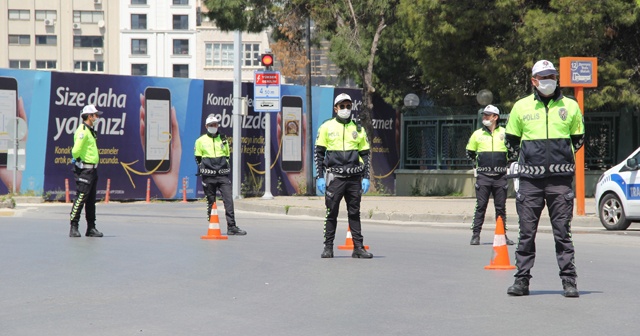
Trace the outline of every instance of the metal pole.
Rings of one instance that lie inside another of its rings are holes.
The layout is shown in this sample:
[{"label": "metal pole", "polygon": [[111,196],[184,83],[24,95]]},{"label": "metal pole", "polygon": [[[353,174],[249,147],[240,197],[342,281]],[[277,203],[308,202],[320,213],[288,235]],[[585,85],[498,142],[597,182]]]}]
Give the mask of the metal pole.
[{"label": "metal pole", "polygon": [[312,119],[312,113],[311,70],[311,46],[310,42],[311,36],[311,21],[310,16],[307,19],[306,35],[307,33],[306,46],[308,63],[307,64],[307,75],[306,98],[307,105],[306,128],[305,143],[306,141],[306,157],[307,167],[305,167],[306,171],[307,189],[307,195],[311,196],[316,194],[315,189],[315,185],[313,177],[313,170],[314,164],[313,159],[312,126],[313,128]]},{"label": "metal pole", "polygon": [[264,153],[265,159],[265,192],[261,199],[272,199],[274,198],[271,192],[271,145],[270,147],[271,141],[271,114],[266,112],[265,133]]},{"label": "metal pole", "polygon": [[[576,152],[575,157],[575,173],[576,203],[576,214],[579,216],[585,216],[585,150],[583,146],[581,149]],[[579,107],[584,117],[584,87],[574,87],[575,97],[579,105]]]},{"label": "metal pole", "polygon": [[241,167],[241,130],[242,126],[241,105],[242,101],[241,92],[241,66],[242,56],[241,54],[242,38],[240,29],[235,31],[234,48],[234,79],[233,94],[234,98],[233,113],[233,120],[232,124],[233,132],[233,152],[232,159],[233,163],[232,168],[232,193],[233,199],[238,199],[242,198],[240,193]]},{"label": "metal pole", "polygon": [[17,195],[16,185],[18,168],[18,149],[19,145],[18,132],[18,117],[16,117],[14,123],[14,162],[15,164],[13,172],[12,193],[15,195]]}]

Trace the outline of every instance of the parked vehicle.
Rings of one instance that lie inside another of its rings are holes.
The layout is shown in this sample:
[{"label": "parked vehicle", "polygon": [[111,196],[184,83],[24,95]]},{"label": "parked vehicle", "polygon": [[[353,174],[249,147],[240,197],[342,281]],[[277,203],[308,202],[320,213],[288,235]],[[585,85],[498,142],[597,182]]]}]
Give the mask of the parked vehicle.
[{"label": "parked vehicle", "polygon": [[599,179],[596,188],[595,197],[598,214],[602,224],[607,230],[626,230],[632,222],[640,222],[640,148],[637,148],[627,159],[603,173]]}]

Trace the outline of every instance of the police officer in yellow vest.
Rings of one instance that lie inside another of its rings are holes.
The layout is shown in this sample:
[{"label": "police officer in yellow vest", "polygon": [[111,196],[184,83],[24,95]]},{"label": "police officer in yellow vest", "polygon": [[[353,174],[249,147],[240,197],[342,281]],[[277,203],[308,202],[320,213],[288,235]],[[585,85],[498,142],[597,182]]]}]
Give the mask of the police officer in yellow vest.
[{"label": "police officer in yellow vest", "polygon": [[555,250],[565,297],[579,297],[576,282],[577,275],[574,259],[574,249],[571,232],[571,222],[573,215],[574,193],[572,189],[573,176],[575,172],[575,152],[582,147],[584,139],[584,122],[578,103],[573,99],[563,96],[557,85],[558,72],[550,61],[540,60],[533,65],[531,82],[534,89],[534,93],[517,101],[513,107],[506,128],[505,140],[510,160],[518,160],[519,188],[516,194],[516,206],[519,217],[519,240],[516,250],[516,264],[515,283],[506,291],[511,296],[529,295],[530,271],[534,264],[536,252],[535,239],[541,213],[547,205],[555,242]]},{"label": "police officer in yellow vest", "polygon": [[246,231],[242,230],[236,225],[231,183],[228,177],[230,170],[229,158],[230,154],[229,144],[225,136],[219,133],[219,124],[220,120],[219,116],[211,114],[205,120],[207,132],[196,140],[194,149],[195,157],[198,167],[198,174],[202,176],[202,181],[203,189],[207,199],[207,220],[210,217],[212,206],[216,201],[216,194],[219,189],[222,196],[224,204],[228,235],[246,235]]},{"label": "police officer in yellow vest", "polygon": [[[493,195],[496,219],[501,216],[506,231],[506,201],[508,185],[506,176],[507,164],[507,150],[504,143],[505,133],[504,128],[498,125],[499,113],[498,108],[492,105],[487,105],[483,111],[482,123],[483,127],[475,131],[470,138],[466,148],[468,158],[476,162],[475,169],[477,176],[475,186],[477,200],[474,218],[471,228],[473,232],[470,245],[479,245],[481,231],[490,195]],[[507,245],[513,245],[514,243],[505,236]]]},{"label": "police officer in yellow vest", "polygon": [[93,128],[97,122],[102,112],[97,110],[94,105],[86,105],[81,112],[82,124],[78,126],[74,134],[74,144],[72,150],[72,159],[74,174],[76,185],[76,198],[73,204],[70,216],[70,237],[80,237],[79,226],[80,216],[84,206],[87,225],[85,236],[90,237],[103,237],[103,233],[96,229],[96,215],[95,211],[96,193],[96,187],[98,178],[97,171],[99,160],[99,154],[97,144],[97,134]]},{"label": "police officer in yellow vest", "polygon": [[[318,190],[325,195],[326,215],[324,226],[325,246],[321,258],[333,258],[333,243],[335,236],[340,202],[344,196],[347,206],[349,226],[352,234],[354,247],[352,258],[370,258],[374,256],[364,248],[363,237],[361,232],[360,209],[361,195],[367,192],[370,186],[369,176],[370,148],[365,130],[351,118],[352,101],[349,95],[342,93],[334,99],[334,109],[336,117],[326,121],[319,127],[315,147],[315,161],[318,175],[317,184]],[[333,176],[327,186],[325,178],[325,169],[327,174]]]}]

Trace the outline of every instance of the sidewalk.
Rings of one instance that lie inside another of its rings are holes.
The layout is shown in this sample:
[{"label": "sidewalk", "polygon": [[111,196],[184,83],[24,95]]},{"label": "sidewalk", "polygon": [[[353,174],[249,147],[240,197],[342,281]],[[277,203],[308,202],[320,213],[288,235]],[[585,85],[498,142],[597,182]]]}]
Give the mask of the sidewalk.
[{"label": "sidewalk", "polygon": [[[361,205],[361,220],[371,220],[393,222],[416,223],[440,223],[470,227],[473,220],[474,211],[476,202],[475,198],[443,197],[415,197],[393,196],[364,196]],[[324,218],[325,213],[324,196],[278,196],[270,200],[259,198],[247,198],[235,200],[235,208],[239,210],[290,215],[303,215]],[[574,217],[572,223],[572,227],[584,227],[604,229],[596,215],[595,202],[594,198],[586,198],[585,203],[586,216],[576,216],[575,211],[577,207],[574,203]],[[510,198],[507,202],[507,225],[513,227],[517,224],[517,214],[514,199]],[[495,221],[493,200],[490,200],[484,222],[490,225]],[[541,215],[540,226],[550,226],[547,207]],[[341,207],[339,218],[346,219],[346,208],[343,200]]]}]

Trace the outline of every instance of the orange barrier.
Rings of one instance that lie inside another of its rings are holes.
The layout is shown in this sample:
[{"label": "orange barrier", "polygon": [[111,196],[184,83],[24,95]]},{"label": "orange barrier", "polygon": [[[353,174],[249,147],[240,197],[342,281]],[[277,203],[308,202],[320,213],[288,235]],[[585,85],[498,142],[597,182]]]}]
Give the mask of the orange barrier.
[{"label": "orange barrier", "polygon": [[[348,231],[347,232],[345,245],[341,245],[337,247],[338,249],[343,250],[353,250],[354,248],[353,240],[352,235],[350,229],[350,227],[348,227]],[[364,246],[365,249],[369,249],[369,246],[367,245]]]},{"label": "orange barrier", "polygon": [[184,177],[183,180],[183,184],[182,188],[183,194],[183,198],[182,203],[187,203],[186,191],[187,187],[187,177]]},{"label": "orange barrier", "polygon": [[70,203],[70,197],[69,184],[69,180],[67,177],[65,180],[65,201],[66,203]]},{"label": "orange barrier", "polygon": [[146,196],[146,203],[150,203],[150,179],[149,177],[147,181]]},{"label": "orange barrier", "polygon": [[106,190],[104,203],[108,204],[109,203],[110,189],[110,179],[107,179],[107,185]]},{"label": "orange barrier", "polygon": [[229,236],[222,235],[221,233],[218,214],[217,211],[217,207],[216,203],[213,203],[212,206],[208,231],[206,235],[201,237],[201,239],[212,240],[227,240]]},{"label": "orange barrier", "polygon": [[504,270],[511,270],[517,267],[510,265],[508,248],[506,244],[506,239],[503,220],[502,217],[498,216],[496,226],[493,245],[493,255],[490,264],[484,267],[485,269]]}]

